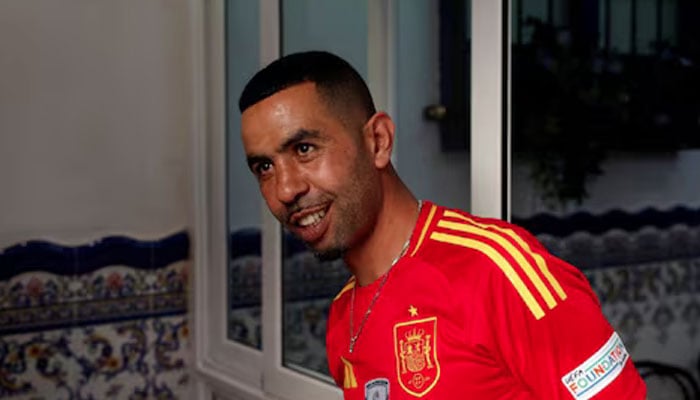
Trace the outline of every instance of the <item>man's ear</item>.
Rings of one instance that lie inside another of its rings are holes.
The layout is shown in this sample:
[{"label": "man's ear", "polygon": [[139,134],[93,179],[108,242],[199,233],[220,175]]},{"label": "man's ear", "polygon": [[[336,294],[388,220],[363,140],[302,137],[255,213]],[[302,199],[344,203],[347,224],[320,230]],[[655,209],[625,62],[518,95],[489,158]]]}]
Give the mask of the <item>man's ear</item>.
[{"label": "man's ear", "polygon": [[386,167],[391,162],[391,154],[393,149],[395,125],[390,117],[384,112],[377,112],[368,120],[364,127],[364,132],[365,140],[373,156],[375,166],[381,169]]}]

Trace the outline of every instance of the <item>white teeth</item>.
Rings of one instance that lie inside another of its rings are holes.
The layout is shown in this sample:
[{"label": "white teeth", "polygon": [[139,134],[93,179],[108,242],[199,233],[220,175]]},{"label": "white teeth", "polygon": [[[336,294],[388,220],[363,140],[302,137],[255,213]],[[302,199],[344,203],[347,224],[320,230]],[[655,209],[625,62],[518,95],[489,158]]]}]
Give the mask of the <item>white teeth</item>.
[{"label": "white teeth", "polygon": [[305,227],[316,224],[325,216],[325,210],[321,210],[321,211],[308,215],[301,219],[298,223],[299,226]]}]

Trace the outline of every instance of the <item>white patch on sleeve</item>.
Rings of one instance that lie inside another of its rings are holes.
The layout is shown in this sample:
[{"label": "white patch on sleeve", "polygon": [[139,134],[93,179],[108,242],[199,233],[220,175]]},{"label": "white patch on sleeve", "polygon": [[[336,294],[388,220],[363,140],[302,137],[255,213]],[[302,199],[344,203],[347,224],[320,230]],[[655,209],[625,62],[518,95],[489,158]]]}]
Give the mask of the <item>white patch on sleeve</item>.
[{"label": "white patch on sleeve", "polygon": [[593,355],[571,371],[562,377],[561,380],[575,400],[588,400],[605,388],[618,377],[630,357],[622,341],[616,332],[613,333],[609,340]]},{"label": "white patch on sleeve", "polygon": [[366,383],[365,388],[365,400],[389,400],[389,383],[388,379],[384,378],[379,378],[370,381]]}]

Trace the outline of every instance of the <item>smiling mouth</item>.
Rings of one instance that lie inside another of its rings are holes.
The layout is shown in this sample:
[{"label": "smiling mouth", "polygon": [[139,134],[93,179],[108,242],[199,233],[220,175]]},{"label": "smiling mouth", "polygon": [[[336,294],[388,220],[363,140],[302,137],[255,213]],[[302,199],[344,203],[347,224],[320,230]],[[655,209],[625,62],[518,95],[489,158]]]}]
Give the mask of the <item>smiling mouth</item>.
[{"label": "smiling mouth", "polygon": [[299,228],[310,228],[320,224],[328,213],[331,204],[324,204],[322,205],[318,205],[302,208],[304,209],[298,211],[291,215],[288,221],[289,226]]},{"label": "smiling mouth", "polygon": [[309,227],[318,224],[323,218],[326,214],[326,210],[324,209],[305,216],[296,221],[296,225],[300,227]]},{"label": "smiling mouth", "polygon": [[293,234],[311,248],[316,249],[321,241],[325,238],[329,229],[331,214],[331,202],[317,204],[302,209],[292,214],[288,221],[288,227]]}]

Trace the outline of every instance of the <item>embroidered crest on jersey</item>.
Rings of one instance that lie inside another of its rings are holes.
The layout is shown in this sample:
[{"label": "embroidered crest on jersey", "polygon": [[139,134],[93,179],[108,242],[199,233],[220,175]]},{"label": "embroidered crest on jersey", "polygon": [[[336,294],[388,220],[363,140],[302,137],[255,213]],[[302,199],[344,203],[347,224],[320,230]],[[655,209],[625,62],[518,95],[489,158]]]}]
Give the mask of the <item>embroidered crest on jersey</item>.
[{"label": "embroidered crest on jersey", "polygon": [[384,378],[379,378],[370,381],[365,384],[365,400],[389,400],[389,381]]},{"label": "embroidered crest on jersey", "polygon": [[562,382],[573,397],[578,400],[586,400],[591,398],[605,388],[609,384],[614,381],[624,368],[625,364],[629,359],[629,355],[622,341],[616,332],[613,333],[609,340],[594,354],[580,365],[562,377]]},{"label": "embroidered crest on jersey", "polygon": [[437,316],[413,321],[398,323],[394,326],[395,357],[397,365],[396,370],[400,386],[408,393],[417,397],[422,397],[434,388],[440,377],[440,367],[437,355]]}]

